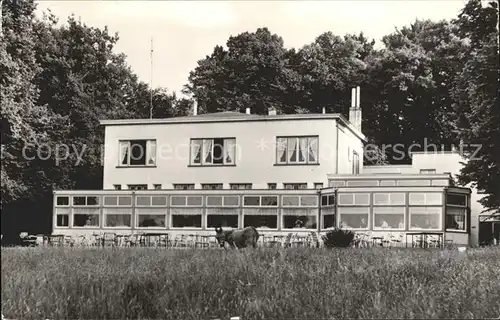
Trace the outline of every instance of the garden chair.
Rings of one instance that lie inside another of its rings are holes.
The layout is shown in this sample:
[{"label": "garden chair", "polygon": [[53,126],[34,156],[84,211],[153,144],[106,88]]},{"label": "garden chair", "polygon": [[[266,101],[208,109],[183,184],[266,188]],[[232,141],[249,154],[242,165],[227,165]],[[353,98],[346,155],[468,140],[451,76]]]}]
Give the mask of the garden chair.
[{"label": "garden chair", "polygon": [[163,234],[165,235],[160,235],[158,238],[157,245],[160,247],[164,247],[166,248],[171,245],[169,235],[167,234]]},{"label": "garden chair", "polygon": [[102,246],[104,247],[108,246],[108,245],[113,247],[116,246],[116,235],[115,233],[111,233],[105,232],[102,239]]},{"label": "garden chair", "polygon": [[288,233],[286,237],[283,242],[283,247],[288,248],[286,247],[291,247],[291,242],[293,234],[294,233]]},{"label": "garden chair", "polygon": [[404,238],[404,234],[402,233],[398,233],[398,234],[396,237],[393,233],[390,240],[392,244],[393,243],[394,243],[396,247],[401,246],[402,246]]},{"label": "garden chair", "polygon": [[393,235],[391,234],[393,233],[387,233],[382,237],[381,242],[383,247],[390,247],[391,245],[391,239]]},{"label": "garden chair", "polygon": [[315,232],[310,232],[310,245],[313,247],[319,248],[320,246],[320,245],[317,233]]},{"label": "garden chair", "polygon": [[209,240],[207,236],[198,236],[195,242],[195,248],[201,247],[202,249],[209,248],[210,244],[209,245]]}]

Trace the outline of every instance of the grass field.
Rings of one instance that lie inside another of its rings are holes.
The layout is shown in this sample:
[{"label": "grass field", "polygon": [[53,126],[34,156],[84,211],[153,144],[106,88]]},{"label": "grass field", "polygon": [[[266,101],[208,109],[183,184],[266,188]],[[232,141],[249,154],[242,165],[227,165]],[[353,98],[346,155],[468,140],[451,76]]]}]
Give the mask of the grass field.
[{"label": "grass field", "polygon": [[276,249],[240,251],[198,250],[170,250],[138,248],[110,249],[2,248],[2,312],[7,318],[24,319],[227,319],[231,316],[241,316],[241,320],[254,319],[323,319],[356,318],[360,319],[405,318],[409,319],[438,318],[498,318],[500,314],[500,251],[494,248],[468,250],[466,254],[455,251],[395,249]]}]

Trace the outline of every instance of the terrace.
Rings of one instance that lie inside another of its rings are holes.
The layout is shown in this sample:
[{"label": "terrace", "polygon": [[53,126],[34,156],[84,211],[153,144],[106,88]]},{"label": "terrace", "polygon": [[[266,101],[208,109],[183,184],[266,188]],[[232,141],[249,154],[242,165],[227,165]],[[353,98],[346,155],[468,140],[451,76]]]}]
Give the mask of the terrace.
[{"label": "terrace", "polygon": [[123,236],[154,234],[168,234],[170,241],[190,236],[194,242],[211,242],[202,237],[214,236],[214,227],[220,226],[224,229],[243,228],[249,226],[255,226],[263,236],[261,240],[283,244],[284,239],[290,235],[299,242],[303,242],[312,232],[321,235],[334,228],[350,229],[365,242],[385,244],[396,240],[402,244],[419,242],[427,236],[440,238],[439,243],[468,244],[470,231],[470,210],[469,189],[448,187],[429,181],[429,185],[418,185],[395,182],[395,185],[367,184],[358,179],[354,185],[349,180],[345,185],[326,188],[319,190],[312,189],[290,190],[277,189],[271,190],[239,189],[229,190],[136,190],[64,191],[54,191],[54,216],[53,235],[80,237],[102,237],[105,233]]}]

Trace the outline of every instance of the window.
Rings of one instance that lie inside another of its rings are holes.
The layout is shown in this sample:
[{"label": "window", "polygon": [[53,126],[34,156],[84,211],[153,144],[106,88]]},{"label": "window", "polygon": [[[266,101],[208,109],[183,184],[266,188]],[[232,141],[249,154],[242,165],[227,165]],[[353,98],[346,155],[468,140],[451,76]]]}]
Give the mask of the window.
[{"label": "window", "polygon": [[353,151],[353,171],[352,169],[353,174],[359,174],[360,170],[360,161],[358,153],[355,151]]},{"label": "window", "polygon": [[153,184],[153,188],[156,190],[161,190],[162,189],[162,185],[160,184]]},{"label": "window", "polygon": [[56,225],[58,227],[68,227],[69,225],[69,215],[67,214],[57,214],[57,218]]},{"label": "window", "polygon": [[132,197],[130,196],[104,196],[104,206],[131,206],[132,204]]},{"label": "window", "polygon": [[317,205],[317,196],[283,196],[282,199],[282,205],[285,207],[316,207]]},{"label": "window", "polygon": [[441,229],[442,207],[439,206],[435,207],[409,207],[410,229],[418,229],[437,230]]},{"label": "window", "polygon": [[147,190],[147,185],[145,184],[139,184],[137,185],[128,185],[128,189],[131,190]]},{"label": "window", "polygon": [[438,193],[437,192],[433,193],[410,193],[409,196],[409,204],[412,205],[442,205],[442,193]]},{"label": "window", "polygon": [[457,230],[466,231],[466,214],[468,210],[467,201],[467,195],[459,194],[446,194],[446,209],[445,226],[447,230]]},{"label": "window", "polygon": [[124,214],[106,214],[105,217],[105,226],[108,227],[131,227],[131,214],[127,213],[122,213]]},{"label": "window", "polygon": [[386,230],[390,229],[403,230],[405,229],[405,207],[373,207],[374,221],[374,230]]},{"label": "window", "polygon": [[161,206],[166,206],[167,204],[167,200],[166,196],[137,196],[136,199],[136,206],[140,207]]},{"label": "window", "polygon": [[322,220],[323,224],[322,225],[322,229],[333,228],[336,226],[335,213],[335,209],[334,205],[329,207],[325,207],[321,209]]},{"label": "window", "polygon": [[374,193],[373,196],[373,203],[375,206],[382,205],[405,205],[405,193]]},{"label": "window", "polygon": [[202,206],[202,196],[171,196],[171,206],[185,206],[198,207]]},{"label": "window", "polygon": [[132,140],[128,141],[119,141],[120,149],[120,166],[154,166],[156,163],[156,140]]},{"label": "window", "polygon": [[191,139],[191,155],[190,164],[193,165],[235,165],[236,143],[236,138],[209,138],[207,139]]},{"label": "window", "polygon": [[420,169],[420,174],[436,174],[436,169]]},{"label": "window", "polygon": [[[136,222],[137,226],[141,228],[166,228],[166,208],[144,207],[136,207],[136,213],[137,217]],[[152,197],[153,204],[155,203],[154,198],[156,197]],[[164,205],[166,205],[166,201],[165,201]],[[162,197],[166,199],[166,197]]]},{"label": "window", "polygon": [[99,205],[99,197],[95,196],[74,196],[73,199],[73,205],[76,206],[95,206]]},{"label": "window", "polygon": [[272,189],[273,190],[277,189],[277,184],[275,183],[268,183],[268,189]]},{"label": "window", "polygon": [[69,197],[67,196],[57,196],[56,199],[56,205],[59,206],[69,206]]},{"label": "window", "polygon": [[207,228],[222,227],[227,227],[236,228],[238,227],[239,213],[239,209],[235,208],[207,208]]},{"label": "window", "polygon": [[201,228],[202,217],[201,210],[202,209],[194,210],[191,208],[171,208],[170,211],[171,215],[172,227],[175,228]]},{"label": "window", "polygon": [[298,137],[277,137],[277,148],[276,146],[277,156],[276,154],[278,164],[318,164],[318,136],[300,136]]},{"label": "window", "polygon": [[69,220],[70,208],[57,208],[55,209],[56,217],[56,226],[59,227],[69,227]]},{"label": "window", "polygon": [[73,208],[73,227],[99,227],[100,223],[99,222],[99,208],[86,208],[83,207],[79,208]]},{"label": "window", "polygon": [[324,184],[322,183],[314,183],[314,189],[322,189]]},{"label": "window", "polygon": [[256,207],[263,206],[269,206],[274,207],[278,206],[278,197],[276,196],[244,196],[243,199],[243,206],[252,206]]},{"label": "window", "polygon": [[278,221],[278,210],[274,208],[243,208],[243,226],[245,227],[252,226],[256,228],[265,229],[277,229]]},{"label": "window", "polygon": [[230,189],[252,189],[252,185],[251,183],[249,184],[230,184]]},{"label": "window", "polygon": [[140,214],[142,215],[138,215],[138,227],[149,227],[164,228],[166,227],[165,220],[165,214]]},{"label": "window", "polygon": [[207,207],[215,207],[220,206],[220,207],[224,206],[231,207],[239,206],[239,196],[207,196],[206,199],[206,203]]},{"label": "window", "polygon": [[338,196],[338,204],[341,205],[369,205],[370,203],[370,194],[366,193],[339,193]]},{"label": "window", "polygon": [[321,206],[334,206],[335,204],[335,195],[333,194],[330,194],[326,195],[322,195],[321,198]]},{"label": "window", "polygon": [[368,229],[369,211],[370,209],[367,207],[339,207],[338,212],[340,216],[340,228],[344,229]]},{"label": "window", "polygon": [[193,190],[195,188],[195,184],[174,184],[173,183],[174,189],[179,190]]},{"label": "window", "polygon": [[202,189],[207,190],[218,190],[223,189],[223,184],[202,184]]},{"label": "window", "polygon": [[118,185],[117,184],[113,185],[114,189],[117,190],[121,190],[122,189],[121,185]]},{"label": "window", "polygon": [[303,229],[317,229],[317,216],[318,210],[313,208],[286,208],[282,210],[283,226],[284,229],[292,229],[296,228]]},{"label": "window", "polygon": [[284,188],[290,190],[296,190],[303,189],[307,189],[307,183],[284,183]]}]

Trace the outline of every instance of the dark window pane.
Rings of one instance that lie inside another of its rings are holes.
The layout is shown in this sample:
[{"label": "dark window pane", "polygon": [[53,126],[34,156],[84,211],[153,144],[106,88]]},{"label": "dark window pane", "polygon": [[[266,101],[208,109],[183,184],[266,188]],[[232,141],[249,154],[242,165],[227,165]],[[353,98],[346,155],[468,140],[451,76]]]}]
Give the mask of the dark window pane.
[{"label": "dark window pane", "polygon": [[324,215],[323,218],[323,228],[331,228],[335,227],[335,215]]},{"label": "dark window pane", "polygon": [[146,140],[133,140],[135,141],[131,141],[131,149],[130,164],[133,165],[145,165],[146,163]]},{"label": "dark window pane", "polygon": [[219,227],[228,227],[237,228],[238,226],[238,215],[207,215],[207,226],[208,228]]},{"label": "dark window pane", "polygon": [[67,214],[63,215],[57,215],[57,226],[60,227],[68,227],[69,225],[69,215],[65,215]]},{"label": "dark window pane", "polygon": [[261,206],[277,206],[278,204],[278,197],[276,196],[262,196],[261,202]]},{"label": "dark window pane", "polygon": [[172,227],[179,228],[186,227],[201,228],[201,215],[172,215]]},{"label": "dark window pane", "polygon": [[267,228],[276,229],[277,227],[277,216],[275,215],[248,215],[244,216],[244,227],[252,226],[256,228]]},{"label": "dark window pane", "polygon": [[299,228],[316,229],[317,227],[316,216],[304,216],[298,215],[300,216],[290,215],[284,215],[283,218],[283,227],[286,229]]},{"label": "dark window pane", "polygon": [[138,218],[138,223],[139,227],[165,227],[165,216],[163,215],[139,215]]},{"label": "dark window pane", "polygon": [[77,197],[73,197],[73,205],[86,205],[86,197],[78,196]]},{"label": "dark window pane", "polygon": [[447,204],[449,205],[453,205],[466,206],[466,196],[464,195],[452,194],[448,194],[447,197]]},{"label": "dark window pane", "polygon": [[260,204],[260,197],[258,196],[244,196],[244,205],[247,206],[259,206]]},{"label": "dark window pane", "polygon": [[67,196],[60,196],[59,198],[59,195],[56,199],[56,204],[60,206],[65,206],[69,205],[69,197]]}]

